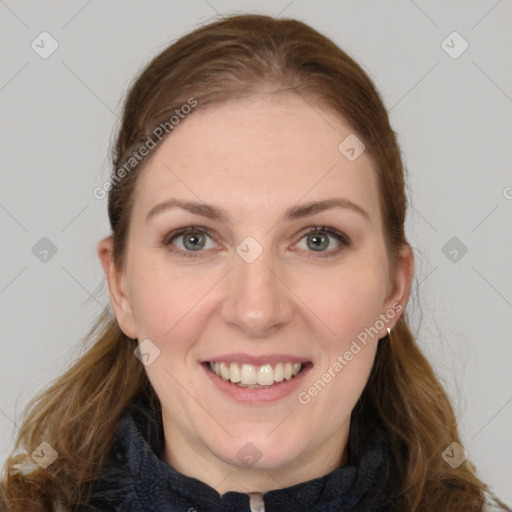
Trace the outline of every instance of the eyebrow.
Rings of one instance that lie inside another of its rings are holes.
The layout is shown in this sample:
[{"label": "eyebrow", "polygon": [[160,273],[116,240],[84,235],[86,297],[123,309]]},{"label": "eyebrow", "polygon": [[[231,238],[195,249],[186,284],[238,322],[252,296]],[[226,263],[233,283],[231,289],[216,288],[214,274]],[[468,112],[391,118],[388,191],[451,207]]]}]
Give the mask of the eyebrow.
[{"label": "eyebrow", "polygon": [[[338,197],[324,199],[326,200],[315,201],[293,206],[287,209],[282,216],[280,221],[292,221],[313,215],[336,207],[350,210],[359,214],[371,223],[370,217],[366,210],[357,204],[347,199]],[[181,208],[193,214],[214,220],[229,224],[229,216],[225,210],[212,205],[173,198],[158,204],[149,211],[146,217],[146,223],[153,217],[166,211],[176,208]]]}]

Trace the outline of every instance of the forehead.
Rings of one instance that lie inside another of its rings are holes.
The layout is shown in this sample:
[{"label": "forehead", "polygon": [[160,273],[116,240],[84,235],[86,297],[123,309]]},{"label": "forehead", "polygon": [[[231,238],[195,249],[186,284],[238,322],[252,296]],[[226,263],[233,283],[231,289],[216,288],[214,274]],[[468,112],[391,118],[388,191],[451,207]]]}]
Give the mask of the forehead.
[{"label": "forehead", "polygon": [[354,132],[351,127],[334,112],[306,101],[295,93],[279,96],[265,96],[229,102],[202,109],[200,105],[180,123],[155,151],[143,168],[137,183],[134,209],[143,215],[158,202],[177,197],[203,201],[227,209],[227,202],[238,213],[253,213],[257,208],[271,203],[283,209],[302,200],[309,201],[335,196],[343,196],[359,204],[377,221],[379,217],[377,182],[372,160],[364,151],[355,161],[350,161],[339,149],[340,143]]}]

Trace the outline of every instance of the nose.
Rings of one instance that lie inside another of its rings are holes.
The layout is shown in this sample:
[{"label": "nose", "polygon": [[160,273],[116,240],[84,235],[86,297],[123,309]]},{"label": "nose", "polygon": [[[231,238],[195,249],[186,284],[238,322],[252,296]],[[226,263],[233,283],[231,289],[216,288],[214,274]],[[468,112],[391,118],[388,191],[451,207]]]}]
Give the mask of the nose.
[{"label": "nose", "polygon": [[286,285],[285,281],[280,273],[280,266],[269,250],[265,250],[250,264],[236,253],[234,257],[234,269],[226,276],[229,280],[225,299],[222,306],[222,318],[228,325],[242,332],[249,337],[263,337],[290,322],[293,314],[292,298],[293,294]]}]

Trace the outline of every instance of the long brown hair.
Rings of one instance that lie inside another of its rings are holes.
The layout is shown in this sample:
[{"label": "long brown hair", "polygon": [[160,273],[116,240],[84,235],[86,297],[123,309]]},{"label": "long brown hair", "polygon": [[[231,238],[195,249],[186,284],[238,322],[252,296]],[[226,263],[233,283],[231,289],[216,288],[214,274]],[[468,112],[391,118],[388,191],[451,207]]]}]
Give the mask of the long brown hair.
[{"label": "long brown hair", "polygon": [[[113,151],[113,169],[108,191],[108,210],[114,244],[114,262],[122,269],[136,181],[144,164],[129,160],[142,146],[157,145],[163,140],[157,127],[166,126],[165,136],[172,136],[169,117],[193,98],[197,109],[268,90],[295,93],[312,105],[327,107],[345,119],[365,145],[377,168],[380,202],[391,274],[399,260],[399,250],[407,242],[404,231],[407,202],[400,151],[384,105],[372,81],[360,66],[330,40],[302,22],[259,15],[237,15],[224,18],[197,29],[172,44],[151,61],[131,86],[124,105],[122,122]],[[159,402],[148,380],[143,366],[133,354],[134,344],[121,330],[109,311],[105,309],[85,339],[84,352],[70,368],[27,406],[13,452],[6,462],[2,493],[10,511],[54,511],[58,504],[65,510],[72,510],[86,498],[88,485],[99,473],[108,453],[117,422],[127,405],[140,398],[150,407],[158,409]],[[392,449],[393,464],[399,476],[393,483],[393,492],[403,500],[405,511],[480,511],[489,488],[477,478],[475,468],[468,460],[454,470],[442,459],[442,451],[453,442],[461,443],[455,415],[446,393],[414,339],[404,313],[391,335],[381,340],[367,385],[357,405],[358,413],[364,417],[366,407],[373,407],[383,424]],[[31,462],[31,452],[43,442],[47,442],[57,451],[58,457],[46,470]]]}]

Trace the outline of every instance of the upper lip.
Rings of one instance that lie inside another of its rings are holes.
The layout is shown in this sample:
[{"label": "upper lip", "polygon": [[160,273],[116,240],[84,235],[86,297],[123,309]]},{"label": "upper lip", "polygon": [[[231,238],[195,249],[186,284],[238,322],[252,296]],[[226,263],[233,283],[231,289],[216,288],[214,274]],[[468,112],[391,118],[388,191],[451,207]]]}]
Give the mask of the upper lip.
[{"label": "upper lip", "polygon": [[271,354],[255,356],[243,353],[228,353],[206,359],[202,361],[202,363],[209,362],[230,362],[228,363],[251,364],[257,366],[267,364],[288,363],[286,362],[297,363],[295,362],[304,363],[309,362],[309,359],[303,357],[289,354]]}]

